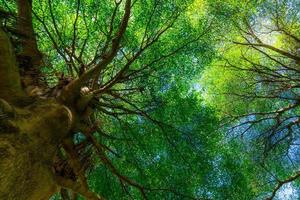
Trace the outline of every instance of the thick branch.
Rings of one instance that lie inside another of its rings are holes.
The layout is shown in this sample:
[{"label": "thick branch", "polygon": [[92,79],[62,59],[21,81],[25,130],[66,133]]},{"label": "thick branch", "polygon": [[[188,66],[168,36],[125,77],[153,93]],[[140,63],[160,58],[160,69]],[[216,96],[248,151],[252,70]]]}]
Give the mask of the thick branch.
[{"label": "thick branch", "polygon": [[26,36],[26,37],[27,38],[22,40],[22,52],[19,54],[24,58],[29,59],[29,65],[31,66],[27,66],[25,67],[32,68],[37,68],[40,66],[41,62],[42,59],[41,54],[38,49],[32,22],[32,1],[30,0],[18,0],[17,2],[18,14],[18,20],[17,27],[18,31]]},{"label": "thick branch", "polygon": [[16,60],[11,43],[6,33],[0,27],[0,82],[0,98],[2,98],[8,101],[15,101],[20,97],[24,96],[24,94],[21,87],[19,71],[16,62]]},{"label": "thick branch", "polygon": [[73,142],[71,138],[67,138],[69,139],[65,139],[63,143],[63,146],[67,153],[69,158],[70,163],[77,176],[78,176],[81,183],[84,188],[88,189],[88,186],[86,178],[84,172],[83,167],[82,167],[77,153],[74,149],[74,147]]},{"label": "thick branch", "polygon": [[105,198],[101,197],[90,191],[86,188],[81,185],[80,183],[76,182],[73,181],[69,179],[65,179],[61,177],[57,177],[56,180],[58,184],[62,187],[67,189],[71,189],[73,191],[77,193],[79,193],[85,197],[90,200],[105,200]]},{"label": "thick branch", "polygon": [[124,15],[118,31],[115,36],[115,37],[112,41],[112,46],[110,51],[106,57],[98,64],[94,67],[87,71],[81,76],[77,79],[71,82],[64,90],[62,94],[61,99],[64,101],[73,101],[73,99],[79,95],[80,87],[82,87],[85,83],[102,70],[113,60],[117,53],[119,49],[121,40],[126,30],[130,16],[131,10],[131,0],[127,0],[125,6],[125,13]]}]

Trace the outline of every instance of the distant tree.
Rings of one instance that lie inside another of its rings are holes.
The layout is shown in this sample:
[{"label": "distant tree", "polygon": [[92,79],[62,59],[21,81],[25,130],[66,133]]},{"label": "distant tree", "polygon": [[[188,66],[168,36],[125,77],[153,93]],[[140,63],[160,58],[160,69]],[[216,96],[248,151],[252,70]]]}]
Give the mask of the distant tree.
[{"label": "distant tree", "polygon": [[[142,197],[146,199],[154,193],[167,198],[198,198],[197,190],[199,179],[198,171],[189,171],[187,167],[191,161],[199,163],[199,146],[213,145],[218,136],[213,130],[214,117],[197,107],[190,109],[198,103],[198,98],[181,98],[180,105],[186,106],[181,113],[175,111],[178,106],[169,111],[158,113],[153,111],[163,108],[166,102],[175,103],[179,100],[180,92],[189,91],[187,81],[200,71],[195,65],[208,63],[211,56],[198,60],[199,55],[210,54],[211,50],[208,40],[210,25],[210,18],[202,16],[190,18],[194,12],[191,1],[153,1],[149,0],[94,1],[86,0],[64,1],[59,0],[37,1],[25,0],[9,1],[5,0],[1,2],[0,53],[0,199],[17,200],[48,199],[58,191],[63,199],[76,199],[79,194],[87,199],[122,198],[126,194],[134,198]],[[212,133],[209,141],[204,133],[191,135],[182,133],[194,129],[202,132],[205,128]],[[183,87],[166,101],[161,101],[170,90],[177,87]],[[163,160],[170,160],[170,156],[177,159],[177,163],[167,166]],[[152,153],[141,147],[148,144],[158,151]],[[199,118],[208,120],[205,125],[196,126]],[[203,150],[206,159],[214,155]],[[186,172],[184,180],[180,180],[180,172]],[[153,165],[162,167],[158,173]],[[200,111],[204,113],[189,115],[193,112]],[[110,191],[110,183],[116,190]],[[174,178],[171,169],[176,171]],[[194,153],[191,148],[198,149]],[[148,132],[143,134],[143,128]],[[213,166],[207,162],[206,166]],[[140,177],[152,177],[148,179]]]},{"label": "distant tree", "polygon": [[[300,87],[299,83],[300,73],[300,41],[299,2],[291,0],[272,0],[270,1],[265,1],[252,12],[246,13],[241,17],[233,22],[237,30],[227,35],[224,47],[220,52],[222,58],[216,60],[211,68],[208,68],[203,77],[204,82],[207,86],[207,102],[211,101],[213,105],[219,107],[220,114],[229,127],[229,131],[235,136],[242,136],[248,141],[255,141],[257,147],[263,151],[265,160],[268,154],[271,156],[272,165],[277,165],[277,171],[271,170],[266,170],[273,174],[278,174],[279,178],[276,176],[272,178],[275,183],[273,191],[268,199],[273,199],[278,191],[286,184],[294,181],[300,177],[298,153],[300,117]],[[278,171],[279,161],[274,162],[274,155],[279,155],[283,160],[284,166]]]}]

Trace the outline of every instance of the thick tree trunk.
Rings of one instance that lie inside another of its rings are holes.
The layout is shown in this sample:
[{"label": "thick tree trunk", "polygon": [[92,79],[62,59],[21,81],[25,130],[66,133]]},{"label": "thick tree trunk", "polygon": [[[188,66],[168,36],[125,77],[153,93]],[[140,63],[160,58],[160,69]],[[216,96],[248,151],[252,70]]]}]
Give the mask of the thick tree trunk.
[{"label": "thick tree trunk", "polygon": [[[14,48],[7,33],[2,28],[0,23],[0,200],[47,200],[56,192],[64,188],[80,194],[91,200],[101,200],[105,199],[90,191],[85,176],[84,155],[79,155],[73,143],[72,134],[84,130],[88,133],[94,129],[89,127],[90,123],[88,119],[92,112],[87,109],[89,103],[94,97],[93,93],[84,94],[82,88],[89,79],[93,77],[95,69],[108,65],[117,52],[121,37],[125,30],[129,18],[131,1],[126,1],[126,10],[123,21],[113,46],[110,58],[98,66],[69,83],[58,84],[53,90],[40,80],[42,76],[40,70],[42,58],[37,46],[32,20],[32,0],[17,0],[18,15],[17,20],[17,36],[20,42],[17,53],[14,52]],[[104,162],[118,177],[122,177],[103,154],[101,148],[97,147]]]},{"label": "thick tree trunk", "polygon": [[33,99],[26,96],[20,83],[20,76],[11,44],[5,32],[0,27],[0,125],[0,200],[38,200],[47,199],[58,190],[54,170],[52,169],[54,157],[59,147],[60,142],[70,131],[72,124],[72,112],[65,106],[60,104],[54,99],[43,99],[37,98]]},{"label": "thick tree trunk", "polygon": [[54,102],[48,101],[40,101],[24,109],[15,108],[14,113],[8,118],[2,121],[0,137],[0,199],[15,200],[29,200],[48,199],[56,190],[55,176],[51,167],[53,163],[53,159],[58,148],[59,141],[68,133],[71,125],[71,112],[65,107]]}]

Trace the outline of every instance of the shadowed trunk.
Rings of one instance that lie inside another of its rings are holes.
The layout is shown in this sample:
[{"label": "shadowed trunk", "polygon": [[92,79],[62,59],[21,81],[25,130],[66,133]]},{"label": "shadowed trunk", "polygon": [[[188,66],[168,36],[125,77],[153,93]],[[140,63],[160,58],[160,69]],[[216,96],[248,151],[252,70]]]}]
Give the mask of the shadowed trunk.
[{"label": "shadowed trunk", "polygon": [[30,0],[19,0],[17,1],[18,13],[17,30],[25,36],[25,37],[22,41],[22,47],[21,55],[27,57],[31,59],[29,63],[28,64],[34,66],[32,67],[37,67],[40,65],[41,59],[41,55],[38,49],[34,31],[32,21],[32,1]]},{"label": "shadowed trunk", "polygon": [[52,194],[56,191],[56,187],[55,178],[52,167],[53,159],[58,148],[58,141],[67,134],[71,120],[71,114],[67,108],[52,102],[47,101],[45,102],[38,102],[34,105],[30,106],[25,109],[16,109],[14,116],[7,118],[6,122],[2,122],[0,137],[0,169],[1,173],[0,178],[0,199],[15,200],[28,199],[49,199]]},{"label": "shadowed trunk", "polygon": [[39,85],[40,67],[42,63],[42,55],[38,49],[37,44],[35,33],[33,28],[32,15],[32,0],[17,0],[18,15],[17,24],[17,30],[23,37],[21,40],[21,50],[17,56],[23,71],[23,77],[25,86],[34,85]]},{"label": "shadowed trunk", "polygon": [[20,79],[19,70],[16,62],[15,55],[13,51],[13,48],[6,33],[0,28],[0,81],[0,97],[8,100],[9,101],[16,101],[20,98],[24,96],[24,92],[22,91]]},{"label": "shadowed trunk", "polygon": [[53,99],[33,99],[26,96],[22,89],[17,65],[12,46],[6,33],[0,27],[0,124],[0,199],[13,200],[30,200],[49,199],[52,194],[58,189],[57,186],[55,174],[52,169],[54,157],[58,149],[58,145],[62,139],[66,136],[71,128],[72,120],[72,113],[68,108],[58,103]]},{"label": "shadowed trunk", "polygon": [[[90,191],[85,174],[89,167],[89,161],[86,157],[89,153],[81,152],[79,146],[73,144],[74,134],[80,132],[88,135],[87,143],[92,143],[101,157],[102,162],[121,180],[141,189],[142,187],[126,177],[121,175],[105,155],[101,146],[97,145],[91,133],[97,129],[97,123],[93,124],[90,119],[93,112],[92,105],[89,105],[95,97],[94,93],[84,89],[87,82],[93,78],[94,74],[110,63],[117,54],[122,36],[126,29],[130,14],[131,0],[126,0],[125,11],[122,22],[114,40],[108,58],[104,59],[100,64],[85,72],[79,77],[69,80],[62,75],[55,87],[49,87],[43,80],[40,68],[42,64],[42,56],[38,49],[32,21],[32,0],[16,0],[18,10],[16,31],[12,32],[5,27],[0,27],[0,158],[0,199],[15,200],[48,200],[54,193],[67,189],[93,200],[104,200],[104,198]],[[10,39],[16,41],[13,46]],[[82,148],[88,147],[84,143]]]}]

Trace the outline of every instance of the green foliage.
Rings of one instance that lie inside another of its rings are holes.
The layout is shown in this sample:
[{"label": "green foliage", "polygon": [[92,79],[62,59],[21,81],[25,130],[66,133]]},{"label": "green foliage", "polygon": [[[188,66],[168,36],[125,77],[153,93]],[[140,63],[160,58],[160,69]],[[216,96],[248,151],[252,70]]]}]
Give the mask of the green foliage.
[{"label": "green foliage", "polygon": [[[214,0],[139,0],[134,3],[128,26],[121,43],[121,50],[107,69],[101,75],[99,82],[104,83],[110,80],[147,41],[158,40],[152,44],[130,65],[129,72],[136,72],[134,79],[117,82],[110,91],[125,91],[120,98],[113,98],[111,94],[101,94],[97,103],[98,109],[93,117],[101,124],[101,130],[97,130],[96,139],[107,149],[107,156],[121,173],[147,188],[146,192],[148,199],[232,199],[241,200],[265,198],[276,185],[274,173],[283,180],[296,170],[292,162],[283,154],[295,156],[291,160],[300,160],[295,153],[299,148],[292,149],[289,138],[275,148],[268,157],[265,149],[270,150],[273,144],[280,140],[280,130],[271,136],[265,131],[276,125],[276,118],[264,121],[258,113],[267,113],[287,107],[295,101],[283,98],[298,92],[299,77],[285,71],[281,72],[283,64],[299,70],[299,63],[271,49],[263,51],[261,47],[253,48],[253,45],[244,45],[239,43],[251,42],[260,43],[252,34],[243,32],[253,25],[253,31],[258,32],[263,42],[299,56],[299,44],[290,35],[299,38],[299,3],[295,0],[262,1]],[[56,85],[62,73],[67,77],[76,78],[82,64],[93,65],[101,59],[97,55],[113,47],[106,43],[116,34],[124,12],[124,1],[115,7],[117,1],[69,0],[33,1],[34,24],[40,50],[45,53],[43,71],[49,85]],[[87,174],[89,184],[93,190],[108,199],[142,199],[138,189],[122,182],[105,166],[93,151],[91,155],[95,164]],[[274,27],[274,15],[277,11],[287,33],[281,30],[264,33],[267,25]],[[249,129],[245,126],[237,126],[250,119],[262,120]],[[299,114],[299,107],[279,115],[286,118]],[[3,1],[3,9],[15,10],[14,3]],[[261,98],[257,96],[272,95],[279,89],[281,93],[275,98]],[[78,143],[86,138],[78,132],[73,140]],[[266,83],[261,80],[283,75],[272,83]],[[282,89],[286,82],[290,85],[296,85],[295,89]],[[295,130],[292,142],[299,141]],[[150,66],[141,73],[137,71],[144,66]],[[229,134],[228,130],[235,126],[239,128]],[[166,33],[156,38],[166,28]],[[51,199],[61,199],[58,194]],[[235,137],[245,135],[244,140]],[[111,115],[112,111],[120,115]],[[294,185],[299,186],[299,181]]]},{"label": "green foliage", "polygon": [[[218,56],[205,69],[199,84],[202,85],[203,97],[206,105],[216,108],[219,117],[224,119],[226,129],[231,137],[242,136],[246,142],[247,149],[260,165],[265,166],[261,171],[266,174],[259,180],[266,183],[271,180],[276,183],[269,184],[269,191],[273,190],[278,182],[273,179],[285,180],[292,175],[297,173],[299,160],[297,152],[299,148],[293,145],[299,140],[298,123],[299,108],[298,104],[299,90],[295,88],[298,83],[299,58],[293,57],[293,55],[298,56],[299,40],[299,3],[295,1],[264,1],[252,8],[251,7],[244,12],[238,12],[238,16],[234,16],[230,20],[234,22],[232,26],[228,26],[232,31],[226,33],[218,49]],[[288,186],[297,192],[297,186]],[[261,195],[265,198],[262,188],[259,188]]]}]

